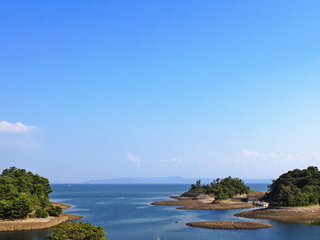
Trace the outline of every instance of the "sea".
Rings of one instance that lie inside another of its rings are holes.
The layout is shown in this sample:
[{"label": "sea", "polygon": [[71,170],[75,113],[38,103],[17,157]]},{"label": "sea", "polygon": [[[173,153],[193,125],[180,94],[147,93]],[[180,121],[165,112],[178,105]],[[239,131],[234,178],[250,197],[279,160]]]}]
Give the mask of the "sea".
[{"label": "sea", "polygon": [[[241,209],[233,210],[180,210],[173,206],[166,206],[152,205],[151,203],[156,201],[169,200],[171,196],[179,195],[188,190],[190,185],[184,184],[109,185],[97,184],[91,185],[87,184],[52,184],[54,192],[50,194],[51,200],[73,206],[64,212],[83,216],[84,218],[78,221],[89,222],[96,226],[102,226],[106,232],[106,236],[111,240],[154,240],[158,239],[163,240],[237,240],[241,239],[250,240],[269,240],[320,239],[320,223],[300,224],[277,222],[267,220],[247,219],[233,216],[236,212],[246,211]],[[272,228],[249,230],[240,229],[234,230],[207,229],[187,226],[186,222],[205,221],[213,221],[216,220],[256,221],[270,223],[276,226]],[[46,230],[5,232],[0,232],[0,240],[39,240],[44,239],[51,234],[51,229]],[[247,184],[252,190],[263,191],[267,191],[267,184]]]}]

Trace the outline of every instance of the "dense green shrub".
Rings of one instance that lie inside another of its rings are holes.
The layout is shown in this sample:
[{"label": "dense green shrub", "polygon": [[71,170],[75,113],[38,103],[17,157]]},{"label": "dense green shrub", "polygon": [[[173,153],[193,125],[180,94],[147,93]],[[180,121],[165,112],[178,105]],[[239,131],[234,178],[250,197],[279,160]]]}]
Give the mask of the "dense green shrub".
[{"label": "dense green shrub", "polygon": [[53,230],[52,235],[46,238],[46,240],[108,240],[108,238],[104,237],[106,235],[104,231],[104,228],[99,226],[95,226],[90,223],[78,222],[67,222],[69,223],[64,223],[54,227]]},{"label": "dense green shrub", "polygon": [[250,192],[249,186],[248,188],[241,179],[237,178],[233,178],[229,176],[229,177],[222,179],[218,178],[211,183],[210,185],[201,185],[201,181],[199,180],[195,183],[197,184],[192,184],[190,189],[189,192],[202,192],[210,195],[214,195],[217,200],[225,200],[234,196],[238,194],[246,194]]},{"label": "dense green shrub", "polygon": [[45,218],[49,216],[48,212],[44,209],[42,208],[38,209],[35,211],[35,213],[37,218]]},{"label": "dense green shrub", "polygon": [[61,215],[63,211],[61,207],[60,206],[56,206],[52,205],[49,209],[48,212],[50,216],[57,216]]},{"label": "dense green shrub", "polygon": [[310,166],[306,169],[301,170],[299,169],[295,169],[283,174],[270,185],[269,186],[269,191],[264,198],[265,200],[269,201],[271,205],[276,206],[301,206],[318,205],[320,202],[320,173],[317,167]]},{"label": "dense green shrub", "polygon": [[1,210],[5,213],[3,214],[5,219],[18,219],[23,218],[29,214],[32,210],[31,203],[30,199],[26,196],[24,195],[22,195],[16,198],[11,201],[7,202],[6,207],[3,209]]}]

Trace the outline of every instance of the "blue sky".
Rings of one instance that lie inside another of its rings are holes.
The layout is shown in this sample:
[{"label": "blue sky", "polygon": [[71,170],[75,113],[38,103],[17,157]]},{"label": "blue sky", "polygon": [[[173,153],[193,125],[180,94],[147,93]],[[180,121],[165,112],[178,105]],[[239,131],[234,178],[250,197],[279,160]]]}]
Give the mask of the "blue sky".
[{"label": "blue sky", "polygon": [[320,157],[319,143],[320,139],[320,33],[319,1],[177,1],[81,1],[15,1],[3,0],[0,4],[0,169],[16,166],[47,177],[53,182],[78,182],[98,179],[128,177],[167,177],[176,175],[189,178],[213,178],[231,176],[243,178],[275,178],[291,169],[319,165]]}]

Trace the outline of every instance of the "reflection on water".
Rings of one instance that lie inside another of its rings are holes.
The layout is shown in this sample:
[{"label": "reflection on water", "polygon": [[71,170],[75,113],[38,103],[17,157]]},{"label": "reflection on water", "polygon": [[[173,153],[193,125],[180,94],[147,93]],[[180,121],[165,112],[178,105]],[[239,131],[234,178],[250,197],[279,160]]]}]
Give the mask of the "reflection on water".
[{"label": "reflection on water", "polygon": [[44,239],[51,234],[51,230],[38,230],[36,231],[25,231],[7,232],[1,232],[0,235],[0,239],[3,240],[42,240]]},{"label": "reflection on water", "polygon": [[303,224],[307,224],[312,225],[320,226],[320,220],[307,220],[303,221],[299,221],[299,223]]}]

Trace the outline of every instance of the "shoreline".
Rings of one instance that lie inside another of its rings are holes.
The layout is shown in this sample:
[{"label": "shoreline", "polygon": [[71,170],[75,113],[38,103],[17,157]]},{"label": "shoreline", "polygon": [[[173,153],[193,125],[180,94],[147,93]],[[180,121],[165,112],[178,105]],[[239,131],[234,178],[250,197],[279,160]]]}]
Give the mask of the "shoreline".
[{"label": "shoreline", "polygon": [[240,217],[255,219],[265,219],[273,221],[293,223],[299,223],[301,224],[306,223],[310,223],[320,221],[320,206],[316,206],[300,207],[272,207],[260,209],[256,209],[242,212],[235,214],[235,216]]},{"label": "shoreline", "polygon": [[[236,217],[242,217],[250,219],[264,219],[273,221],[304,224],[320,223],[320,205],[315,206],[301,207],[272,207],[255,209],[241,212],[235,214]],[[252,208],[256,206],[245,202],[238,198],[234,198],[227,201],[223,201],[213,204],[210,198],[204,199],[195,199],[194,197],[174,196],[170,197],[178,200],[170,200],[151,203],[154,205],[177,206],[177,209],[192,210],[217,210],[240,209]],[[251,222],[237,221],[205,221],[203,222],[196,222],[186,223],[186,225],[191,226],[207,228],[224,229],[254,229],[273,226],[261,225],[261,222],[254,222],[255,227],[249,227],[252,223]]]},{"label": "shoreline", "polygon": [[[54,217],[50,216],[46,218],[28,218],[23,220],[7,221],[0,221],[0,232],[9,231],[15,231],[36,230],[47,229],[67,221],[73,221],[78,220],[83,218],[82,216],[65,213],[63,213],[58,217]],[[66,204],[60,203],[52,202],[52,204],[60,206],[64,209],[70,208],[71,206]]]},{"label": "shoreline", "polygon": [[185,224],[192,227],[197,227],[213,229],[255,229],[270,228],[275,226],[276,225],[260,222],[256,222],[238,221],[206,221],[202,222],[190,222]]},{"label": "shoreline", "polygon": [[255,206],[237,199],[232,199],[229,201],[224,201],[217,203],[212,203],[212,199],[201,199],[203,200],[196,199],[192,198],[194,197],[174,196],[170,196],[170,198],[178,199],[176,200],[170,200],[157,202],[153,202],[152,205],[159,205],[174,206],[178,206],[177,209],[192,210],[220,210],[237,209],[241,209],[252,208]]}]

